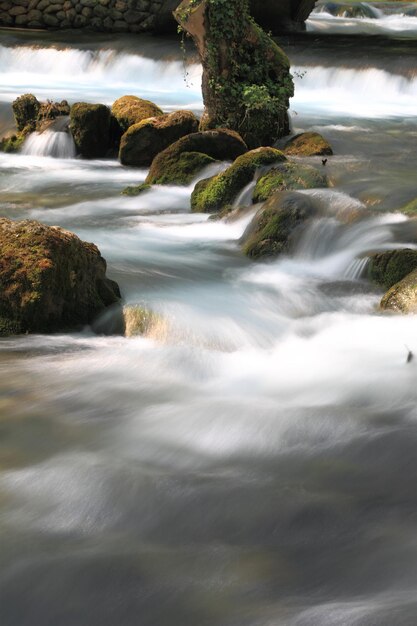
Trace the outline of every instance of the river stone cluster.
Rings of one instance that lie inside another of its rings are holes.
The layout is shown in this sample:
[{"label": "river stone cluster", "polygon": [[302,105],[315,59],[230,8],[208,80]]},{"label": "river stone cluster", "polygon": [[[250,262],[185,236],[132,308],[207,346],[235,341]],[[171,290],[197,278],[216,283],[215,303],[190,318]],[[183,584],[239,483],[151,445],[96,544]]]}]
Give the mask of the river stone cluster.
[{"label": "river stone cluster", "polygon": [[0,26],[56,29],[87,28],[92,30],[108,32],[128,32],[137,33],[152,30],[155,19],[163,4],[163,0],[1,0],[0,5]]}]

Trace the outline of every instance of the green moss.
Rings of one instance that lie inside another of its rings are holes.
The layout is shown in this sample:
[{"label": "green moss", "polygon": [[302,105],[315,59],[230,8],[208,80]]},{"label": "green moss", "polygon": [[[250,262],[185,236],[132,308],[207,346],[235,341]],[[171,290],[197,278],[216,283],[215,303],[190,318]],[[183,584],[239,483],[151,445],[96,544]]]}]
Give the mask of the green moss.
[{"label": "green moss", "polygon": [[151,189],[151,185],[144,183],[141,184],[136,186],[129,186],[124,189],[121,193],[123,194],[121,195],[132,196],[137,196],[141,193],[150,189]]},{"label": "green moss", "polygon": [[19,151],[27,136],[24,132],[20,132],[9,137],[3,138],[0,142],[0,151],[7,153],[14,153]]},{"label": "green moss", "polygon": [[333,153],[331,146],[319,133],[311,132],[307,132],[298,135],[292,138],[286,143],[284,151],[286,155],[303,156],[307,157],[312,156],[319,156],[332,155]]},{"label": "green moss", "polygon": [[21,325],[18,321],[9,319],[4,317],[0,316],[0,335],[1,337],[20,334],[22,333],[22,329]]},{"label": "green moss", "polygon": [[403,207],[399,210],[403,213],[410,216],[415,216],[417,213],[417,198],[415,198],[415,199],[408,203]]},{"label": "green moss", "polygon": [[189,185],[199,172],[205,167],[216,162],[213,158],[205,154],[197,152],[183,152],[178,155],[175,153],[167,155],[163,163],[163,167],[153,174],[149,174],[146,180],[146,184],[173,185],[179,185],[184,186]]},{"label": "green moss", "polygon": [[135,96],[128,95],[120,98],[113,103],[111,110],[112,114],[116,119],[123,131],[127,131],[129,127],[140,122],[145,119],[157,116],[163,115],[163,111],[156,105],[150,101],[139,98]]},{"label": "green moss", "polygon": [[210,212],[219,211],[226,205],[231,204],[241,189],[251,181],[257,169],[257,168],[279,162],[285,160],[285,156],[280,151],[273,148],[258,148],[242,155],[236,159],[232,165],[223,172],[209,179],[198,182],[191,196],[191,207],[194,212]]},{"label": "green moss", "polygon": [[407,314],[417,312],[417,270],[416,270],[406,275],[401,281],[394,284],[384,295],[381,301],[380,305],[383,310],[388,310],[394,312]]},{"label": "green moss", "polygon": [[417,251],[410,249],[398,249],[374,254],[370,257],[370,261],[368,265],[368,276],[370,280],[385,289],[389,289],[412,272],[417,269]]},{"label": "green moss", "polygon": [[323,188],[328,186],[326,177],[321,174],[316,168],[298,163],[287,162],[278,165],[259,178],[255,187],[253,195],[253,199],[254,203],[266,201],[271,195],[277,191],[286,191],[317,188]]},{"label": "green moss", "polygon": [[268,257],[273,257],[288,251],[294,231],[315,213],[309,198],[296,193],[283,193],[279,192],[271,197],[258,212],[242,238],[243,252],[252,259],[258,259]]},{"label": "green moss", "polygon": [[13,102],[12,107],[16,123],[17,130],[21,131],[29,125],[33,127],[32,130],[35,130],[36,123],[41,106],[41,104],[33,94],[26,94],[19,97]]},{"label": "green moss", "polygon": [[[201,128],[225,127],[237,130],[243,137],[250,147],[269,145],[289,131],[287,111],[289,104],[289,99],[293,94],[293,84],[287,56],[277,45],[251,18],[249,8],[249,0],[206,0],[204,11],[204,39],[205,49],[201,53],[204,73],[203,82],[203,93],[206,109]],[[193,14],[201,3],[190,0],[187,7],[182,6],[174,13],[183,30],[187,31],[187,23],[193,22]],[[198,19],[193,34],[201,48],[201,36]]]},{"label": "green moss", "polygon": [[108,107],[102,104],[93,104],[82,102],[74,104],[71,109],[70,120],[70,129],[76,146],[79,153],[86,158],[96,158],[105,157],[110,146],[110,111]]}]

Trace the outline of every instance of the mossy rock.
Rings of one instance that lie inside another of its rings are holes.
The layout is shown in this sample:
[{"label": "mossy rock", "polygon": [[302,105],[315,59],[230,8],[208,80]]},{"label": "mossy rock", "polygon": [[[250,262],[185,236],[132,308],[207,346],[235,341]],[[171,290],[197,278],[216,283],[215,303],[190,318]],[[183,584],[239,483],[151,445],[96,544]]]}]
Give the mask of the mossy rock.
[{"label": "mossy rock", "polygon": [[307,196],[294,192],[277,192],[260,208],[243,235],[241,242],[243,251],[247,256],[253,259],[260,259],[277,256],[289,251],[295,235],[306,221],[314,216],[316,212],[310,200]]},{"label": "mossy rock", "polygon": [[107,106],[100,104],[92,104],[79,102],[73,105],[71,109],[70,120],[70,128],[78,153],[85,158],[98,158],[105,157],[108,153],[110,141],[110,111]]},{"label": "mossy rock", "polygon": [[145,119],[158,116],[163,115],[163,111],[155,104],[150,101],[136,97],[138,96],[126,95],[128,96],[123,96],[114,102],[111,108],[111,112],[123,131],[127,131],[129,127],[140,122]]},{"label": "mossy rock", "polygon": [[259,178],[256,184],[253,195],[253,199],[254,203],[266,201],[271,195],[277,191],[287,191],[318,188],[324,188],[328,186],[327,178],[319,172],[316,168],[303,164],[291,162],[286,162],[278,165]]},{"label": "mossy rock", "polygon": [[3,138],[0,142],[0,151],[7,153],[15,153],[19,151],[23,144],[27,136],[32,132],[31,127],[28,127],[22,131]]},{"label": "mossy rock", "polygon": [[106,307],[119,301],[120,292],[116,283],[106,278],[106,263],[95,245],[81,241],[75,234],[57,227],[51,227],[29,220],[17,222],[4,218],[0,218],[0,334],[6,335],[22,332],[52,332],[79,328],[89,323]]},{"label": "mossy rock", "polygon": [[415,270],[406,276],[400,281],[393,285],[384,295],[380,304],[381,309],[383,310],[406,314],[411,313],[417,313],[417,270]]},{"label": "mossy rock", "polygon": [[327,140],[318,133],[314,132],[307,132],[296,135],[286,143],[284,150],[285,154],[289,156],[300,156],[304,157],[317,156],[333,155],[333,151]]},{"label": "mossy rock", "polygon": [[367,269],[369,279],[379,286],[385,289],[389,289],[412,272],[417,269],[417,251],[406,248],[377,253],[371,255]]},{"label": "mossy rock", "polygon": [[[181,138],[156,156],[152,163],[146,180],[147,184],[189,184],[201,168],[216,160],[232,160],[246,152],[247,146],[237,132],[224,129],[218,129],[210,131],[193,133]],[[180,172],[185,166],[189,175],[182,177]],[[189,157],[180,158],[183,153],[194,154],[193,160]],[[195,153],[202,154],[206,158],[201,158],[199,163]],[[194,159],[195,169],[190,169]],[[176,167],[177,160],[182,162]]]},{"label": "mossy rock", "polygon": [[151,185],[144,183],[134,186],[128,186],[120,193],[123,195],[132,197],[137,196],[146,191],[150,189],[151,189]]},{"label": "mossy rock", "polygon": [[121,139],[119,155],[120,160],[123,165],[135,167],[148,167],[152,162],[155,156],[182,137],[195,132],[198,130],[198,121],[195,115],[190,111],[178,111],[173,113],[161,115],[143,120],[140,122],[131,126],[123,135]]},{"label": "mossy rock", "polygon": [[200,181],[196,186],[191,197],[191,207],[194,212],[210,212],[221,211],[226,205],[230,205],[236,197],[239,192],[252,180],[256,170],[260,167],[269,165],[284,161],[286,159],[282,152],[273,148],[263,147],[248,152],[238,157],[231,166],[221,173],[211,178]]},{"label": "mossy rock", "polygon": [[205,154],[197,152],[185,152],[178,155],[167,155],[164,159],[164,167],[158,170],[158,175],[153,177],[149,174],[145,182],[148,185],[154,184],[163,185],[173,185],[186,186],[190,184],[202,169],[216,162],[213,158]]},{"label": "mossy rock", "polygon": [[417,215],[417,198],[415,198],[415,199],[411,201],[404,206],[400,209],[400,212],[406,215],[413,216],[413,217]]},{"label": "mossy rock", "polygon": [[41,104],[33,94],[25,94],[13,101],[12,106],[17,129],[19,131],[21,131],[28,126],[31,126],[33,131],[35,130],[36,124],[41,107]]}]

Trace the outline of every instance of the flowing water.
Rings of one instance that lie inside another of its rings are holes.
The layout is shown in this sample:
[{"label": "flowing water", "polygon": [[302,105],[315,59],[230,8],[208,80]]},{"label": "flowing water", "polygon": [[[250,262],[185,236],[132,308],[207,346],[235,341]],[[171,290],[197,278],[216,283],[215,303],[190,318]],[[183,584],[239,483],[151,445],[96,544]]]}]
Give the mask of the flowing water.
[{"label": "flowing water", "polygon": [[[408,27],[411,18],[396,14],[403,33],[383,27],[375,38],[361,36],[360,20],[315,13],[307,25],[315,31],[283,41],[298,78],[291,116],[294,130],[318,129],[336,149],[326,168],[332,187],[308,192],[320,213],[289,256],[270,263],[252,263],[241,255],[238,242],[255,209],[233,222],[215,222],[189,212],[191,188],[156,188],[134,198],[119,195],[124,186],[143,182],[147,172],[120,166],[115,160],[89,161],[75,159],[65,131],[32,138],[19,155],[0,155],[1,214],[15,219],[30,218],[64,226],[98,245],[108,262],[108,275],[119,283],[126,303],[145,305],[159,315],[146,337],[96,337],[88,328],[80,334],[21,336],[0,341],[0,623],[4,626],[217,626],[414,626],[417,622],[417,498],[414,490],[417,471],[417,364],[406,362],[408,348],[417,352],[416,318],[381,315],[376,308],[381,296],[364,278],[367,252],[416,245],[416,226],[394,210],[416,197],[415,164],[417,129],[417,31]],[[188,106],[201,112],[200,69],[191,59],[186,80],[176,42],[124,37],[120,39],[66,35],[4,32],[0,49],[0,129],[10,128],[10,100],[27,91],[43,98],[110,102],[130,92],[150,98],[167,110]],[[343,20],[355,37],[333,36],[336,20]],[[320,158],[306,160],[322,168]]]}]

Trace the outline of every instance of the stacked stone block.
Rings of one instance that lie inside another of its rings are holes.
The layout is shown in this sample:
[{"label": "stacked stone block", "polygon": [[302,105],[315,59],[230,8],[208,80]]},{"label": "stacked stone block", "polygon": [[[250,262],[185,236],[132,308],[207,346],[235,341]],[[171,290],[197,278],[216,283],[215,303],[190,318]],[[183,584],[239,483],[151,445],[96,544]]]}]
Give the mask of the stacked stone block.
[{"label": "stacked stone block", "polygon": [[127,32],[138,33],[152,30],[156,17],[162,6],[164,0],[0,0],[0,27],[11,27],[41,29],[89,29],[104,32]]}]

